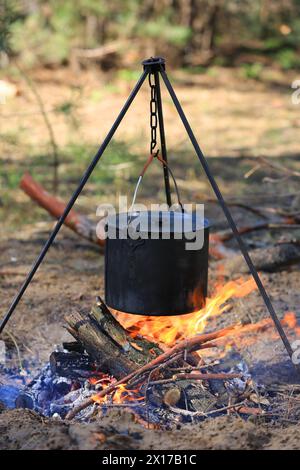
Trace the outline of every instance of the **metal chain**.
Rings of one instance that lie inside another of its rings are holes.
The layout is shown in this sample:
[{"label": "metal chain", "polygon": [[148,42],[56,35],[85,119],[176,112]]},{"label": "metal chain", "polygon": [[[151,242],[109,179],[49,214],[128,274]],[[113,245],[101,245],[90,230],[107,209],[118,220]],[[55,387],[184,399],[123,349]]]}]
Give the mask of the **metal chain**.
[{"label": "metal chain", "polygon": [[155,148],[157,144],[157,128],[158,124],[157,107],[157,95],[155,81],[155,76],[153,72],[150,72],[148,77],[150,89],[151,90],[150,107],[150,121],[151,135],[150,150],[150,154],[153,154]]}]

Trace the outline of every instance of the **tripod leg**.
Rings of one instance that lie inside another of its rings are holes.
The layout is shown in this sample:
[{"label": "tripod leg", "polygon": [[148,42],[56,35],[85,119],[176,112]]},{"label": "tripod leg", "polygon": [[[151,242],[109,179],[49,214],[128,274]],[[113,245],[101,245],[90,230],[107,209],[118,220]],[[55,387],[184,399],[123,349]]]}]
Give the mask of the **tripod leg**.
[{"label": "tripod leg", "polygon": [[135,86],[124,105],[110,130],[87,169],[83,175],[77,188],[71,197],[62,215],[57,222],[55,227],[49,237],[42,250],[33,265],[21,287],[1,322],[0,327],[0,334],[1,334],[6,324],[14,311],[43,260],[46,254],[56,237],[66,218],[80,194],[106,148],[134,99],[141,87],[149,71],[144,71]]},{"label": "tripod leg", "polygon": [[171,97],[184,126],[193,146],[203,168],[214,192],[220,204],[230,226],[238,243],[240,249],[248,266],[271,317],[286,349],[286,350],[292,359],[293,350],[269,297],[261,280],[244,243],[239,233],[230,211],[222,195],[217,183],[201,150],[192,130],[171,84],[165,71],[161,68],[160,72]]},{"label": "tripod leg", "polygon": [[[159,79],[159,73],[156,71],[154,74],[157,98],[157,106],[159,125],[160,135],[161,151],[163,159],[166,163],[168,162],[167,157],[167,152],[165,135],[163,115],[160,84]],[[163,166],[165,186],[166,197],[167,203],[169,207],[172,205],[170,189],[169,173],[168,169],[165,165]]]}]

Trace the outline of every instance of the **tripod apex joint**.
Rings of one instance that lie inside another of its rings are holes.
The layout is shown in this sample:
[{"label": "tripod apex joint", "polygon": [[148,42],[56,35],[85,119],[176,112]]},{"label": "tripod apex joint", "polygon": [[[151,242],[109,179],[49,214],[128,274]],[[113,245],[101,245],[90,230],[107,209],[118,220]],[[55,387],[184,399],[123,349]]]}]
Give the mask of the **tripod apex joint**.
[{"label": "tripod apex joint", "polygon": [[143,61],[142,64],[144,68],[144,70],[147,70],[151,72],[160,71],[162,67],[164,71],[165,69],[165,59],[162,57],[150,57],[150,58]]}]

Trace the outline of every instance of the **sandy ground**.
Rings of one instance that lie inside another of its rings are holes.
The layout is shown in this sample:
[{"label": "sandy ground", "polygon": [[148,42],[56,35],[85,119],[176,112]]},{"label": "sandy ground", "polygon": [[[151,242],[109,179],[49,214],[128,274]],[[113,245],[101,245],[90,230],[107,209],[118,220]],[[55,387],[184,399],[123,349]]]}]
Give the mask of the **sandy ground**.
[{"label": "sandy ground", "polygon": [[[129,412],[113,412],[108,416],[101,419],[101,423],[85,424],[57,422],[43,418],[28,410],[14,410],[10,412],[2,412],[0,416],[0,449],[44,450],[53,449],[78,449],[85,450],[89,449],[106,450],[136,450],[140,449],[153,450],[188,450],[221,450],[240,449],[247,450],[261,449],[268,450],[287,449],[299,450],[300,431],[298,425],[290,426],[284,429],[231,417],[222,417],[208,420],[197,426],[186,426],[175,431],[160,431],[146,430],[134,422]],[[189,437],[183,440],[183,433]]]}]

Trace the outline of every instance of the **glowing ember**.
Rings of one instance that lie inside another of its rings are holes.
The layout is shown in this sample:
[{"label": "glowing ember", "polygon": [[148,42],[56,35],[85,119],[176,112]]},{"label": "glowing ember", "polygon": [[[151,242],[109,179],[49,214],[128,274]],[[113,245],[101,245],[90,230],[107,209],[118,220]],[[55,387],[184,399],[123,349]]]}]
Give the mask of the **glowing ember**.
[{"label": "glowing ember", "polygon": [[215,294],[212,298],[208,298],[205,307],[199,311],[184,315],[178,316],[151,316],[133,315],[120,312],[116,312],[116,317],[124,327],[130,331],[133,337],[141,335],[157,342],[170,346],[176,342],[202,332],[206,325],[209,318],[222,314],[232,306],[226,302],[232,298],[241,298],[247,295],[257,287],[252,278],[246,281],[242,279],[228,282],[221,286],[217,286]]},{"label": "glowing ember", "polygon": [[90,377],[89,379],[88,379],[91,385],[96,385],[101,384],[102,386],[106,385],[106,386],[110,384],[111,383],[113,378],[110,375],[102,373],[97,373],[97,376]]},{"label": "glowing ember", "polygon": [[[124,384],[120,384],[112,395],[107,395],[104,397],[100,397],[97,395],[92,396],[92,399],[96,402],[100,404],[106,404],[110,403],[117,404],[122,404],[130,402],[135,402],[139,401],[144,400],[144,397],[139,396],[139,389],[132,390],[128,390]],[[112,380],[110,384],[104,384],[103,389],[107,388],[111,384],[116,380]]]},{"label": "glowing ember", "polygon": [[286,312],[283,318],[283,324],[284,324],[294,331],[297,336],[300,336],[300,326],[298,325],[298,321],[295,312]]},{"label": "glowing ember", "polygon": [[288,326],[293,329],[297,326],[297,320],[296,316],[294,312],[286,312],[286,314],[284,316],[284,321],[287,325]]}]

